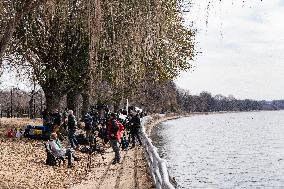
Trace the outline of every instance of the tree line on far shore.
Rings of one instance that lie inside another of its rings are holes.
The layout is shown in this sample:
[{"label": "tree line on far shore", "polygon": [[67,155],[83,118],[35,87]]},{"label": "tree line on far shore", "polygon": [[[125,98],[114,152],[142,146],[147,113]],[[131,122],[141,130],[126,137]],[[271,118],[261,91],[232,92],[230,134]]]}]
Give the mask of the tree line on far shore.
[{"label": "tree line on far shore", "polygon": [[192,95],[187,91],[181,90],[178,92],[177,101],[180,106],[182,111],[189,112],[209,112],[232,111],[245,111],[268,110],[280,110],[284,109],[284,100],[274,100],[270,101],[262,100],[260,101],[248,99],[241,100],[236,98],[231,95],[226,97],[220,94],[213,96],[208,92],[202,92],[198,95]]}]

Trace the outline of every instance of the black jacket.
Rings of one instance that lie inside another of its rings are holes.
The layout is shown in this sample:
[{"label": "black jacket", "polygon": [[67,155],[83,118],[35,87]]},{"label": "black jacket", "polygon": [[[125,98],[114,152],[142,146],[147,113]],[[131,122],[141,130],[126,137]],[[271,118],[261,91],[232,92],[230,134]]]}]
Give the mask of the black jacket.
[{"label": "black jacket", "polygon": [[52,124],[54,125],[56,125],[60,126],[61,124],[61,115],[58,113],[54,113],[52,114],[51,114],[53,122],[52,120]]},{"label": "black jacket", "polygon": [[77,125],[76,119],[74,115],[68,115],[68,130],[75,130],[78,128],[76,127]]},{"label": "black jacket", "polygon": [[139,116],[138,118],[138,113],[137,115],[133,116],[130,121],[130,131],[134,132],[138,132],[141,126],[141,122]]}]

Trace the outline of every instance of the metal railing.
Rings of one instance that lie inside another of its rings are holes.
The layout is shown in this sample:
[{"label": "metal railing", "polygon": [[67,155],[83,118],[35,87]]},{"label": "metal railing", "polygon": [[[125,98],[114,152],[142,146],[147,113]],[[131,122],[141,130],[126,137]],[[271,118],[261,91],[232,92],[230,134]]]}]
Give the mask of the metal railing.
[{"label": "metal railing", "polygon": [[148,117],[149,116],[143,118],[141,123],[142,123],[141,135],[143,143],[145,153],[145,157],[146,157],[149,170],[150,173],[154,184],[157,189],[175,189],[177,186],[170,181],[172,180],[169,175],[166,160],[160,158],[156,148],[152,143],[152,141],[148,136],[145,130],[144,124],[152,118]]}]

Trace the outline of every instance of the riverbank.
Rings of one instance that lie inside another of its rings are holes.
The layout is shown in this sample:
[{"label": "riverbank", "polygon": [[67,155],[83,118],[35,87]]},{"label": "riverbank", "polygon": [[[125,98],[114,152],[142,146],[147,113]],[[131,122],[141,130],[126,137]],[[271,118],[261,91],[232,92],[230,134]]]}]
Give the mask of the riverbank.
[{"label": "riverbank", "polygon": [[147,189],[152,188],[151,178],[147,172],[147,169],[142,147],[138,148],[138,147],[125,151],[121,151],[121,163],[114,165],[111,164],[114,154],[110,147],[106,147],[106,152],[104,155],[105,160],[98,154],[93,154],[92,159],[91,167],[87,172],[88,155],[80,152],[76,152],[76,155],[80,157],[81,161],[74,163],[75,167],[69,170],[66,165],[57,166],[53,167],[45,165],[46,154],[44,146],[45,141],[33,140],[22,138],[8,138],[5,136],[6,132],[9,128],[13,128],[22,127],[28,124],[36,125],[40,125],[41,121],[40,120],[32,121],[28,119],[15,119],[1,118],[0,141],[0,155],[1,159],[0,166],[0,189],[7,189],[13,188],[22,189],[27,188],[31,189],[64,188],[84,189],[88,188],[105,189],[113,188],[130,189],[136,188],[143,189]]},{"label": "riverbank", "polygon": [[[15,128],[22,127],[26,125],[41,125],[41,120],[35,120],[16,118],[0,118],[0,156],[2,161],[0,163],[0,188],[6,189],[11,188],[35,188],[39,189],[44,188],[62,188],[85,189],[89,188],[104,189],[114,188],[129,189],[137,188],[144,189],[154,188],[152,185],[151,177],[147,171],[148,170],[144,156],[144,151],[142,147],[130,149],[127,151],[121,151],[121,163],[116,165],[111,164],[114,155],[111,148],[108,146],[104,155],[105,160],[98,154],[93,154],[91,168],[87,171],[87,163],[88,155],[77,151],[76,155],[80,157],[81,161],[75,163],[75,167],[71,169],[67,169],[67,165],[62,165],[59,167],[53,167],[45,165],[46,152],[44,147],[45,141],[36,140],[32,140],[24,138],[7,138],[6,133],[9,128]],[[145,128],[148,135],[150,134],[153,127],[161,122],[182,117],[176,114],[157,114],[151,116],[145,124]],[[66,141],[63,143],[66,145]]]}]

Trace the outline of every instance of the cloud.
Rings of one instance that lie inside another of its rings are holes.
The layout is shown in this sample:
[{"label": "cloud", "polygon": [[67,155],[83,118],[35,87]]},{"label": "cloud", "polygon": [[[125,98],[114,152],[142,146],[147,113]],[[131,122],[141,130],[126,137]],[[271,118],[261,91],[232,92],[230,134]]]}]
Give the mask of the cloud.
[{"label": "cloud", "polygon": [[283,6],[284,8],[284,1],[282,0],[280,0],[278,3],[279,6]]},{"label": "cloud", "polygon": [[[217,94],[221,93],[225,95],[232,94],[238,98],[269,99],[284,99],[284,90],[278,87],[284,79],[284,57],[283,53],[284,47],[284,26],[281,21],[284,16],[284,6],[278,5],[284,1],[264,1],[254,0],[242,2],[236,1],[222,1],[210,6],[210,12],[208,17],[207,9],[208,1],[202,1],[195,0],[194,3],[199,5],[192,8],[190,17],[186,18],[187,22],[194,21],[195,27],[199,30],[195,39],[199,42],[197,48],[204,52],[195,58],[195,62],[193,63],[196,67],[194,72],[184,73],[176,82],[180,87],[189,89],[193,93],[197,94],[205,90]],[[208,20],[208,24],[206,26],[206,20]]]}]

